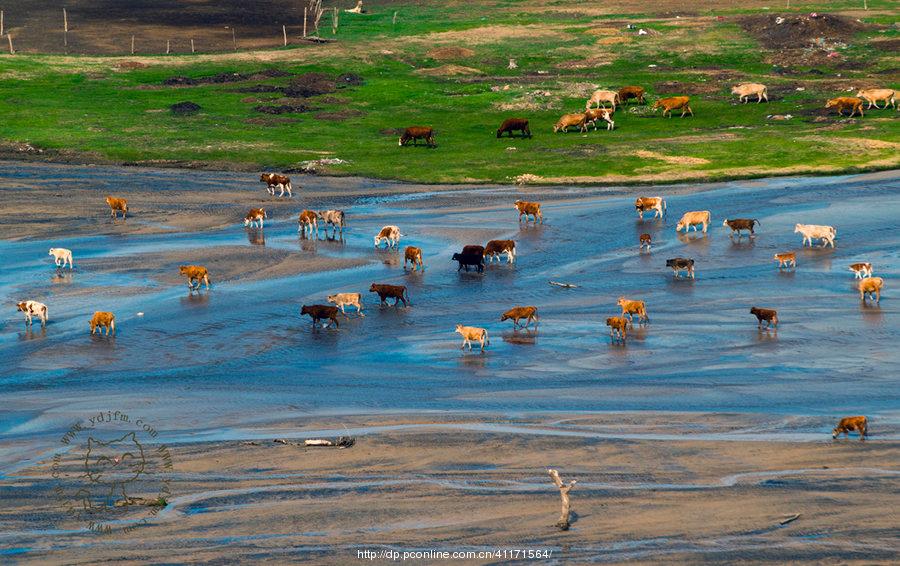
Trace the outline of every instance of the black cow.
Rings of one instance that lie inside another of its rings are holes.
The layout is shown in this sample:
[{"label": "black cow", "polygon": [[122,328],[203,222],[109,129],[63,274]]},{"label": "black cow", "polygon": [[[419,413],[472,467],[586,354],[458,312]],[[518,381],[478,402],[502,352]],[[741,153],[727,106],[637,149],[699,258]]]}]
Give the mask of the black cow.
[{"label": "black cow", "polygon": [[483,251],[479,253],[454,253],[452,257],[452,261],[457,261],[459,264],[458,271],[463,269],[464,267],[467,272],[469,271],[469,266],[474,266],[478,272],[484,272],[484,260]]},{"label": "black cow", "polygon": [[312,319],[314,325],[318,324],[319,320],[329,319],[336,327],[340,327],[337,318],[339,310],[337,307],[326,305],[304,305],[301,307],[300,316],[309,315]]}]

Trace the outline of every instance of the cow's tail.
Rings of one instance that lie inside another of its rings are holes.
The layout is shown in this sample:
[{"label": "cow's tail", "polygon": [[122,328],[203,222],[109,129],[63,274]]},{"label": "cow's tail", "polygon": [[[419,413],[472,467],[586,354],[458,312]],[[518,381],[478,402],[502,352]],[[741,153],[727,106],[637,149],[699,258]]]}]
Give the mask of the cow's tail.
[{"label": "cow's tail", "polygon": [[48,317],[48,307],[44,304],[41,308],[41,318],[46,321]]},{"label": "cow's tail", "polygon": [[491,343],[488,334],[488,332],[485,328],[484,332],[484,336],[485,342],[488,346]]},{"label": "cow's tail", "polygon": [[405,296],[407,304],[411,304],[411,300],[408,293],[408,289],[404,288],[403,293],[404,297]]},{"label": "cow's tail", "polygon": [[761,222],[757,219],[753,219],[756,224],[760,226],[761,226]]},{"label": "cow's tail", "polygon": [[662,202],[663,206],[663,215],[665,216],[667,213],[667,203],[665,199],[664,198]]}]

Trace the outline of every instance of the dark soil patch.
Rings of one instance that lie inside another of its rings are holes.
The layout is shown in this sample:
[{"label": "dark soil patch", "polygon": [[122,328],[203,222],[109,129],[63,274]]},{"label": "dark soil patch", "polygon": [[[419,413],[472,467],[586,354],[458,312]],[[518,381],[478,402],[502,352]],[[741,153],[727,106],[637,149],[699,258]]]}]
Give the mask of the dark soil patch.
[{"label": "dark soil patch", "polygon": [[364,84],[364,80],[362,76],[352,73],[345,73],[338,76],[337,84],[343,86],[360,86]]},{"label": "dark soil patch", "polygon": [[253,108],[254,111],[267,114],[276,115],[291,113],[305,113],[312,110],[311,106],[301,103],[294,104],[274,105],[260,105]]},{"label": "dark soil patch", "polygon": [[854,34],[872,27],[848,17],[828,14],[818,14],[815,18],[808,14],[800,15],[784,15],[769,14],[742,17],[737,20],[742,29],[757,40],[764,47],[770,49],[786,49],[807,47],[823,39],[825,43],[850,40]]},{"label": "dark soil patch", "polygon": [[348,109],[344,110],[338,111],[321,112],[314,115],[315,119],[330,121],[343,121],[352,118],[360,117],[365,115],[364,111],[353,109]]},{"label": "dark soil patch", "polygon": [[299,122],[299,119],[280,116],[266,116],[264,117],[256,117],[243,120],[244,123],[254,125],[272,127],[280,126]]},{"label": "dark soil patch", "polygon": [[201,106],[195,103],[189,101],[185,101],[174,104],[170,106],[170,110],[173,114],[178,115],[190,115],[195,114],[201,110]]},{"label": "dark soil patch", "polygon": [[894,38],[896,39],[878,40],[872,41],[868,44],[870,48],[880,51],[894,53],[900,51],[900,38]]},{"label": "dark soil patch", "polygon": [[656,93],[662,96],[689,95],[697,95],[718,93],[722,86],[718,83],[703,83],[699,82],[693,83],[674,81],[655,82],[653,89]]},{"label": "dark soil patch", "polygon": [[207,84],[221,84],[239,82],[250,80],[263,80],[269,78],[278,78],[292,75],[290,73],[276,69],[266,69],[252,73],[247,73],[225,72],[210,76],[195,78],[180,76],[169,77],[163,80],[163,84],[167,86],[193,86]]},{"label": "dark soil patch", "polygon": [[135,61],[125,61],[118,63],[117,67],[121,69],[127,70],[136,69],[146,68],[148,66],[143,63]]},{"label": "dark soil patch", "polygon": [[351,99],[342,97],[326,95],[319,98],[316,98],[316,102],[323,104],[329,105],[334,104],[339,104],[343,105],[351,103]]},{"label": "dark soil patch", "polygon": [[257,84],[257,85],[235,89],[235,92],[242,93],[273,93],[277,92],[281,93],[284,92],[284,87],[274,86],[276,85]]},{"label": "dark soil patch", "polygon": [[314,72],[310,72],[296,77],[291,80],[289,85],[284,90],[284,94],[289,97],[302,98],[331,93],[337,89],[337,85],[334,78],[324,73]]}]

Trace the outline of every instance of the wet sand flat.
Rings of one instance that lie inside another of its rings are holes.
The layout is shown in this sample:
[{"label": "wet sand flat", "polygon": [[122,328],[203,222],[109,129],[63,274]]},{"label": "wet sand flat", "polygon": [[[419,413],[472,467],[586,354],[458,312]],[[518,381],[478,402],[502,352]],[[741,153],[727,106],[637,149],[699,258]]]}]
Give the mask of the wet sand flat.
[{"label": "wet sand flat", "polygon": [[[348,179],[300,177],[294,200],[270,198],[252,176],[211,172],[0,164],[0,295],[6,305],[29,297],[49,304],[48,328],[27,330],[13,307],[0,320],[0,490],[11,496],[1,515],[3,556],[22,562],[78,563],[121,557],[131,562],[248,559],[348,563],[362,547],[473,549],[529,545],[558,549],[557,562],[792,562],[887,563],[897,554],[898,394],[898,311],[891,284],[898,271],[900,183],[897,173],[658,187],[427,187]],[[65,481],[50,477],[55,454],[75,472],[77,451],[63,449],[59,438],[86,415],[117,409],[151,422],[172,452],[172,495],[154,519],[114,538],[97,537],[45,496]],[[515,238],[519,260],[488,266],[484,274],[458,272],[451,253],[489,238]],[[348,312],[337,329],[316,328],[297,311],[336,292],[362,292],[365,318]],[[348,225],[342,238],[299,238],[296,217],[303,208],[347,210]],[[611,345],[604,319],[619,313],[618,296],[645,300],[652,322],[632,328],[626,346]],[[548,466],[580,481],[572,494],[578,519],[567,534],[554,530],[559,498],[545,473]],[[860,302],[848,264],[868,260],[888,283],[880,304]],[[869,442],[831,441],[830,432],[839,416],[867,414],[873,431]],[[797,222],[837,226],[836,249],[801,248]],[[515,331],[499,314],[516,304],[536,304],[542,317],[538,331]],[[372,281],[407,285],[412,307],[384,307],[367,291]],[[116,175],[136,214],[124,222],[110,220],[103,199]],[[484,354],[461,352],[456,323],[487,327],[492,342]],[[682,212],[710,209],[713,226],[704,234],[676,235],[674,227]],[[637,221],[633,198],[658,194],[669,199],[666,219]],[[176,266],[204,263],[212,274],[213,289],[188,292]],[[117,313],[116,338],[88,336],[87,320],[95,309]],[[511,203],[519,197],[543,202],[544,225],[520,224]],[[308,437],[356,436],[352,449],[307,449],[291,444]],[[731,238],[721,223],[725,217],[759,218],[756,238]],[[385,223],[401,226],[401,250],[373,249],[372,237]],[[696,259],[696,280],[674,280],[664,261],[677,255]],[[750,306],[779,309],[779,331],[758,331]],[[263,230],[242,227],[245,209],[263,204],[272,216]],[[76,270],[56,270],[46,251],[50,246],[73,249]],[[425,273],[402,269],[405,244],[424,249]],[[796,250],[797,269],[777,270],[771,255]],[[638,253],[638,235],[653,234],[653,252]],[[777,521],[788,512],[802,517],[782,528]],[[548,279],[573,283],[573,290],[548,285]]]}]

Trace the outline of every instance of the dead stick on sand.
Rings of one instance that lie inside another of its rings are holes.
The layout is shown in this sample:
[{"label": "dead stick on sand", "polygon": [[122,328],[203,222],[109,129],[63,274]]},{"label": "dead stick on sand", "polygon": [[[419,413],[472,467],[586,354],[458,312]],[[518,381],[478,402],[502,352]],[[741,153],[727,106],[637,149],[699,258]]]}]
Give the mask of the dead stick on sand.
[{"label": "dead stick on sand", "polygon": [[569,521],[570,511],[570,499],[568,493],[578,481],[573,479],[567,486],[563,483],[557,470],[549,468],[548,473],[559,490],[561,498],[561,514],[559,519],[555,526],[564,531],[569,529],[570,525]]},{"label": "dead stick on sand", "polygon": [[573,284],[567,283],[563,283],[551,280],[549,283],[551,285],[557,286],[565,288],[577,288],[578,286]]},{"label": "dead stick on sand", "polygon": [[789,516],[785,519],[781,520],[779,524],[781,525],[785,525],[794,521],[802,515],[798,513]]},{"label": "dead stick on sand", "polygon": [[283,25],[283,45],[286,46],[287,46],[287,42],[286,25]]},{"label": "dead stick on sand", "polygon": [[10,54],[15,54],[12,38],[10,34],[7,34],[8,41]]}]

